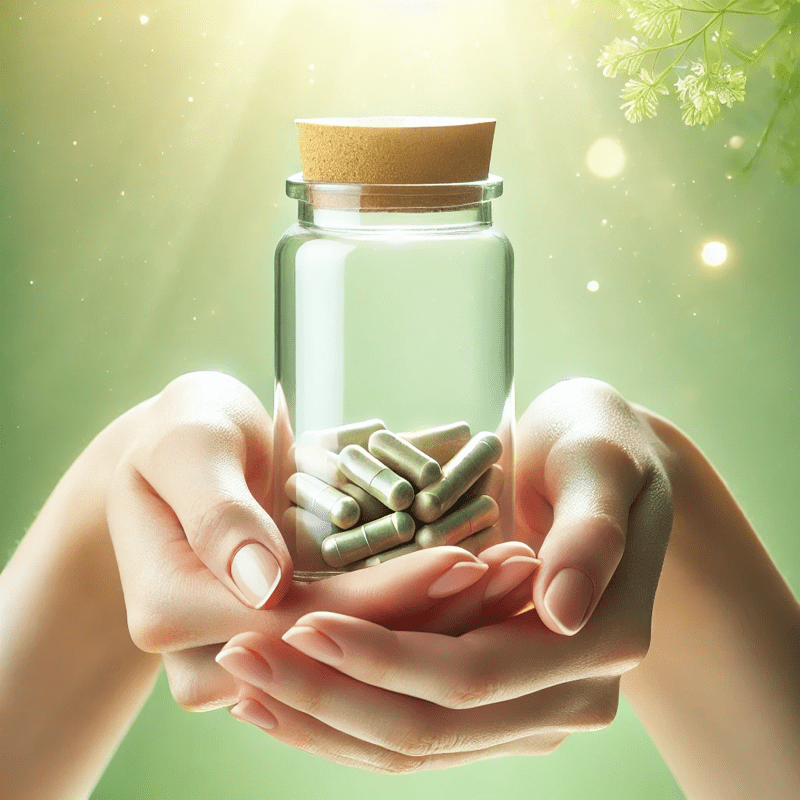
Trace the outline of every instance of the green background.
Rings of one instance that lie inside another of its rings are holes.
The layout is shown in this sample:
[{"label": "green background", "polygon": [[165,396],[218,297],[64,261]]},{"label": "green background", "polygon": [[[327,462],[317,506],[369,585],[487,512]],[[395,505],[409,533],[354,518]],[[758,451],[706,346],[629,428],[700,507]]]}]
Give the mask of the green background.
[{"label": "green background", "polygon": [[[678,423],[698,442],[726,478],[794,591],[800,589],[798,459],[800,386],[798,261],[800,257],[800,190],[777,177],[768,153],[756,174],[732,178],[731,135],[752,146],[769,114],[770,78],[766,71],[751,78],[747,101],[707,131],[683,127],[677,109],[665,105],[658,118],[632,127],[620,115],[620,82],[605,79],[595,65],[600,48],[621,31],[605,2],[443,2],[371,0],[157,3],[3,2],[2,7],[2,271],[3,381],[0,547],[5,561],[62,473],[98,429],[187,370],[215,368],[235,374],[272,406],[272,252],[297,210],[284,194],[284,178],[299,170],[294,118],[390,113],[497,117],[492,170],[507,182],[494,216],[516,250],[516,365],[518,414],[545,387],[566,376],[594,375]],[[674,798],[682,795],[642,728],[625,703],[612,727],[573,737],[548,758],[492,761],[445,772],[390,778],[338,767],[278,743],[221,712],[191,716],[177,708],[163,679],[96,789],[95,798],[401,798],[528,796],[540,798]],[[599,178],[586,167],[587,149],[601,136],[617,139],[627,155],[625,170],[615,179]],[[720,269],[703,265],[699,251],[709,239],[727,243],[730,257]]]}]

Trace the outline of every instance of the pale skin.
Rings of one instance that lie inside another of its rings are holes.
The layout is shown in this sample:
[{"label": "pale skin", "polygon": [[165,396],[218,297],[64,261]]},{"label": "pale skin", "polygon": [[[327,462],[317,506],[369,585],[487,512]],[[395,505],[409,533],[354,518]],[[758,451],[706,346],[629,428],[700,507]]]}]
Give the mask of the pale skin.
[{"label": "pale skin", "polygon": [[[625,401],[606,384],[582,380],[559,383],[530,407],[519,424],[518,514],[542,562],[522,543],[503,543],[475,557],[457,548],[437,548],[307,587],[291,584],[291,563],[277,529],[265,512],[269,474],[270,419],[252,393],[225,376],[198,374],[180,379],[102,431],[63,478],[0,578],[0,782],[10,799],[87,797],[150,691],[163,661],[177,702],[192,711],[234,705],[233,713],[289,743],[362,768],[390,772],[443,767],[497,755],[548,753],[573,731],[605,727],[614,717],[620,683],[689,798],[788,798],[800,783],[800,615],[798,605],[723,483],[696,447],[670,423]],[[243,573],[230,569],[240,548],[258,542],[271,554],[265,583],[241,587]],[[590,591],[584,597],[577,582],[552,584],[562,566],[588,575]],[[372,726],[376,707],[393,725]],[[314,641],[328,648],[309,657]],[[536,608],[515,616],[532,598]],[[264,681],[265,661],[276,679]]]}]

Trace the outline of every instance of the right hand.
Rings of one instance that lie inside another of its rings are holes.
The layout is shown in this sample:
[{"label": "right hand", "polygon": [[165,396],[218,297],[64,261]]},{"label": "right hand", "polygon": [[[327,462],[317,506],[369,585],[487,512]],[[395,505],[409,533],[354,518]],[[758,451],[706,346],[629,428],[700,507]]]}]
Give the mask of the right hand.
[{"label": "right hand", "polygon": [[[107,518],[120,574],[131,638],[141,650],[162,654],[174,698],[187,710],[207,710],[236,703],[240,689],[233,677],[213,660],[225,642],[244,631],[260,632],[278,640],[304,614],[323,609],[402,629],[456,633],[513,613],[531,600],[532,551],[524,544],[509,541],[484,552],[479,559],[459,548],[441,547],[415,553],[366,570],[341,575],[313,584],[292,584],[292,560],[279,531],[267,512],[271,477],[272,422],[254,393],[231,377],[216,373],[191,373],[172,381],[159,395],[130,412],[138,415],[136,430],[113,471],[107,499]],[[489,605],[482,601],[488,585],[496,597]],[[510,592],[498,598],[498,585]]]}]

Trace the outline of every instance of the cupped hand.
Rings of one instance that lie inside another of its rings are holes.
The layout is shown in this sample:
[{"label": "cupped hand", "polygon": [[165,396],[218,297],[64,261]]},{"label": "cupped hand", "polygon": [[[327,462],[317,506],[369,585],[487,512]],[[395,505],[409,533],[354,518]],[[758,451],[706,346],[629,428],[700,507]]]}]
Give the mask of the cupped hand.
[{"label": "cupped hand", "polygon": [[639,663],[648,650],[653,601],[672,523],[669,451],[654,434],[643,414],[605,383],[580,378],[555,385],[532,404],[518,426],[517,516],[526,540],[533,541],[543,562],[533,581],[534,610],[454,636],[400,629],[328,610],[304,615],[281,640],[253,632],[234,637],[217,658],[230,672],[250,685],[232,712],[286,742],[336,761],[386,773],[453,766],[493,756],[548,753],[572,732],[605,727],[617,712],[620,676]]},{"label": "cupped hand", "polygon": [[223,643],[244,631],[255,631],[277,640],[303,615],[320,608],[392,626],[456,632],[478,619],[489,621],[483,596],[488,591],[494,609],[522,608],[529,598],[529,588],[513,591],[536,567],[531,548],[515,543],[504,544],[491,561],[481,560],[462,549],[447,547],[416,553],[411,561],[399,560],[313,584],[292,584],[292,561],[279,530],[267,512],[270,489],[272,421],[255,395],[237,380],[219,373],[192,373],[172,381],[159,395],[135,409],[136,429],[114,469],[107,498],[107,517],[122,584],[131,638],[144,651],[162,653],[174,697],[185,709],[204,710],[233,704],[240,693],[235,680],[213,660]]}]

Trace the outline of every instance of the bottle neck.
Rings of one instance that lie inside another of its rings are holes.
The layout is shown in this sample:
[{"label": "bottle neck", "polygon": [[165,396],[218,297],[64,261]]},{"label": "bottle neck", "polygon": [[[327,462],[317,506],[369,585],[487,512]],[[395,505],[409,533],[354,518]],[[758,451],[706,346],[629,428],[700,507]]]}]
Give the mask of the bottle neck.
[{"label": "bottle neck", "polygon": [[451,231],[458,229],[483,227],[492,225],[491,202],[502,194],[503,180],[491,174],[484,180],[452,184],[354,184],[304,181],[301,172],[287,178],[286,187],[287,195],[298,201],[298,221],[303,226],[367,231],[391,228],[439,230]]},{"label": "bottle neck", "polygon": [[491,202],[480,202],[472,205],[455,208],[400,210],[395,209],[388,211],[357,209],[340,209],[322,208],[301,200],[298,204],[298,222],[304,226],[334,229],[365,230],[376,230],[384,228],[442,229],[446,230],[490,226],[492,222]]}]

